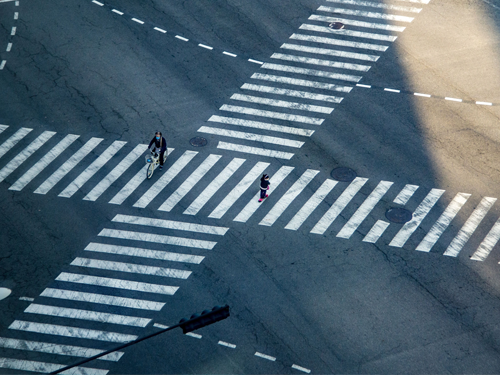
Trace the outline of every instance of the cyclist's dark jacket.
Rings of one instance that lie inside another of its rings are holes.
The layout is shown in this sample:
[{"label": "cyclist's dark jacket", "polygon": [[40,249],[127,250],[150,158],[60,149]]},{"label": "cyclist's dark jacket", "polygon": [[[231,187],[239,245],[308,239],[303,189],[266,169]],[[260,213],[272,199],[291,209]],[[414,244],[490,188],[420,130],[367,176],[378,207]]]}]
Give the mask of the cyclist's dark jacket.
[{"label": "cyclist's dark jacket", "polygon": [[[155,136],[151,141],[148,147],[150,149],[154,142],[156,148],[161,150],[159,151],[162,152],[166,151],[167,147],[167,144],[165,138],[163,137],[162,136],[160,140],[155,139],[157,138]],[[160,148],[160,144],[161,142],[161,146]]]}]

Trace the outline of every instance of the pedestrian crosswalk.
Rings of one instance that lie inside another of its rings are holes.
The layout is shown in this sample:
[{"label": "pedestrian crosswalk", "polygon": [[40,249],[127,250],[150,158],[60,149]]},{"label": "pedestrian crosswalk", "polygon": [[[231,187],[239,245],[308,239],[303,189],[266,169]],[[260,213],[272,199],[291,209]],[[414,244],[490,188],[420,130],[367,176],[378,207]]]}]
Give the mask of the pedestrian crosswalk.
[{"label": "pedestrian crosswalk", "polygon": [[[281,51],[272,54],[269,62],[259,62],[262,73],[256,73],[229,98],[230,102],[222,105],[219,109],[223,115],[213,115],[208,121],[217,122],[219,126],[201,126],[197,132],[208,134],[218,142],[218,148],[244,154],[250,154],[290,160],[296,150],[304,144],[304,140],[292,136],[311,137],[314,131],[309,125],[321,125],[327,117],[342,100],[343,96],[331,95],[330,90],[348,94],[371,67],[390,46],[422,10],[428,0],[400,0],[401,4],[388,4],[384,2],[356,0],[326,0],[324,4],[318,7],[316,12],[289,37],[290,41],[281,45]],[[231,126],[245,126],[253,128],[246,132],[236,130]],[[287,133],[278,137],[272,136],[274,132]],[[295,86],[303,86],[299,91]]]},{"label": "pedestrian crosswalk", "polygon": [[[3,356],[0,360],[0,368],[45,373],[58,370],[68,364],[97,355],[120,344],[127,343],[145,334],[142,330],[152,323],[155,313],[162,309],[193,271],[185,269],[189,265],[196,266],[202,262],[207,250],[213,249],[219,239],[230,229],[226,227],[146,217],[117,214],[109,224],[118,228],[105,228],[74,259],[66,269],[57,276],[52,284],[43,290],[37,298],[27,306],[21,317],[13,321],[0,339],[0,346]],[[68,372],[74,374],[107,374],[110,363],[116,362],[123,356],[124,352],[113,352],[92,363],[92,367],[77,367]],[[138,242],[142,247],[128,246]],[[25,353],[21,358],[16,353],[21,351]]]}]

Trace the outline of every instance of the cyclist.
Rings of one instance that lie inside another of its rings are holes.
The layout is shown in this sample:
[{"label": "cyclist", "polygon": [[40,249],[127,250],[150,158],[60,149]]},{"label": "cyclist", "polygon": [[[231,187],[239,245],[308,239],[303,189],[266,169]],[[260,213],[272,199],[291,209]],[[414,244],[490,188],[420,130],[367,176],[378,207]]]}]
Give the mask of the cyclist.
[{"label": "cyclist", "polygon": [[[165,138],[163,137],[161,132],[157,131],[155,134],[155,136],[151,141],[148,147],[151,151],[159,154],[160,169],[164,168],[163,167],[163,163],[164,155],[167,149],[167,144]],[[151,146],[154,145],[154,147]]]}]

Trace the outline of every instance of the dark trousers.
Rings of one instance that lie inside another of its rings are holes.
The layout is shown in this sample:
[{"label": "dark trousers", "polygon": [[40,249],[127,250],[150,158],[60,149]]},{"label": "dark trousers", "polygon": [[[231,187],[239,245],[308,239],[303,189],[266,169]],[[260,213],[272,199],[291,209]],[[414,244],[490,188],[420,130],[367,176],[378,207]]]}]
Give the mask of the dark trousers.
[{"label": "dark trousers", "polygon": [[165,151],[161,151],[163,152],[160,152],[159,157],[160,166],[163,166],[163,162]]},{"label": "dark trousers", "polygon": [[265,198],[267,190],[260,189],[260,198],[263,199]]}]

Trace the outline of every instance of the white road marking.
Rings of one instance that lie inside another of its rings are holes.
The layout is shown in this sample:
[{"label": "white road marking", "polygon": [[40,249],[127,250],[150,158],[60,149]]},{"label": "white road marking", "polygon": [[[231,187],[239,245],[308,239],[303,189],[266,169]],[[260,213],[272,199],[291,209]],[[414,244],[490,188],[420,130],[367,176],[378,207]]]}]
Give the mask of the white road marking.
[{"label": "white road marking", "polygon": [[205,45],[200,43],[199,45],[198,43],[198,46],[206,49],[213,50],[213,47]]},{"label": "white road marking", "polygon": [[118,297],[107,295],[72,291],[60,289],[47,288],[39,295],[44,297],[69,300],[115,306],[137,309],[146,310],[160,311],[165,304],[159,302],[137,299]]},{"label": "white road marking", "polygon": [[9,327],[9,329],[52,335],[75,338],[82,339],[86,339],[110,342],[125,343],[135,340],[139,336],[106,331],[87,329],[75,327],[31,322],[16,320]]},{"label": "white road marking", "polygon": [[113,12],[121,16],[121,15],[125,14],[124,13],[115,9],[112,9],[112,13]]},{"label": "white road marking", "polygon": [[223,185],[239,168],[245,161],[245,159],[234,158],[219,174],[204,190],[190,205],[183,213],[190,215],[196,215],[210,199]]},{"label": "white road marking", "polygon": [[388,246],[402,247],[413,233],[418,227],[429,212],[445,191],[440,189],[432,189],[416,209],[411,220],[405,223],[392,240]]},{"label": "white road marking", "polygon": [[294,369],[307,373],[310,373],[311,371],[311,370],[295,364],[294,363],[291,367]]},{"label": "white road marking", "polygon": [[22,128],[17,131],[3,143],[0,146],[0,158],[3,156],[11,149],[23,138],[34,129],[24,128]]},{"label": "white road marking", "polygon": [[155,322],[153,326],[161,329],[166,329],[170,327],[162,324],[156,323]]},{"label": "white road marking", "polygon": [[371,88],[371,85],[357,84],[355,85],[358,87],[367,88]]},{"label": "white road marking", "polygon": [[143,144],[139,144],[110,172],[83,198],[84,200],[93,201],[97,200],[129,167],[142,155],[147,148],[147,145]]},{"label": "white road marking", "polygon": [[481,222],[487,213],[496,201],[498,199],[489,197],[484,197],[462,227],[459,232],[452,241],[444,253],[445,256],[457,257],[460,252],[469,239]]},{"label": "white road marking", "polygon": [[300,63],[313,65],[324,66],[335,68],[351,70],[361,71],[365,72],[369,70],[371,66],[357,64],[347,63],[328,60],[319,59],[300,56],[290,55],[278,53],[273,53],[271,58],[280,60],[296,62]]},{"label": "white road marking", "polygon": [[309,20],[328,22],[330,23],[335,22],[340,22],[347,25],[365,28],[369,28],[385,30],[390,31],[403,32],[405,29],[405,27],[401,26],[390,25],[381,23],[373,23],[354,20],[343,18],[332,17],[319,15],[310,15]]},{"label": "white road marking", "polygon": [[34,193],[41,194],[45,194],[49,191],[65,176],[86,156],[104,139],[101,138],[92,138],[75,153],[60,167],[48,178],[34,191]]},{"label": "white road marking", "polygon": [[12,43],[8,43],[7,45],[6,52],[10,52],[13,44]]},{"label": "white road marking", "polygon": [[283,89],[274,87],[258,85],[244,83],[241,87],[241,89],[251,90],[255,91],[262,92],[279,95],[283,95],[288,96],[314,100],[323,101],[334,103],[340,103],[344,98],[327,95],[311,93],[311,92],[293,90],[287,89]]},{"label": "white road marking", "polygon": [[435,244],[457,214],[462,207],[467,201],[471,194],[462,193],[458,193],[439,218],[417,247],[416,250],[425,252],[429,252]]},{"label": "white road marking", "polygon": [[104,4],[96,0],[92,0],[92,3],[96,4],[100,6],[104,6]]},{"label": "white road marking", "polygon": [[213,115],[207,121],[240,126],[259,129],[272,131],[290,134],[311,137],[315,130],[304,129],[285,126],[255,121],[239,119]]},{"label": "white road marking", "polygon": [[275,222],[283,213],[300,193],[303,191],[310,182],[320,171],[307,169],[301,176],[288,190],[273,207],[268,213],[261,221],[258,225],[272,226]]},{"label": "white road marking", "polygon": [[402,22],[406,22],[408,23],[412,22],[414,18],[410,17],[403,16],[391,14],[372,12],[349,9],[337,8],[332,7],[320,6],[317,11],[321,11],[333,13],[337,13],[356,16],[360,17],[373,18],[387,20]]},{"label": "white road marking", "polygon": [[229,194],[227,194],[224,198],[208,217],[220,219],[232,206],[250,186],[263,172],[271,163],[258,162],[245,176],[232,190]]},{"label": "white road marking", "polygon": [[377,186],[372,192],[359,207],[353,215],[349,220],[343,227],[339,232],[336,237],[342,238],[349,239],[365,219],[375,206],[382,198],[389,189],[393,184],[393,182],[381,181]]},{"label": "white road marking", "polygon": [[427,97],[430,98],[431,96],[432,95],[420,93],[414,93],[415,96]]},{"label": "white road marking", "polygon": [[302,24],[298,29],[305,30],[326,33],[351,37],[355,37],[360,38],[377,40],[390,42],[394,42],[397,38],[397,36],[386,35],[356,31],[343,29],[339,30],[335,30],[329,27],[321,26],[306,24]]},{"label": "white road marking", "polygon": [[317,223],[312,229],[310,233],[320,234],[324,234],[329,227],[361,188],[368,180],[367,178],[362,178],[356,177],[351,183],[344,191],[330,208]]},{"label": "white road marking", "polygon": [[178,174],[198,153],[198,152],[188,150],[184,152],[184,154],[156,181],[156,183],[151,186],[147,192],[143,194],[139,200],[133,205],[135,207],[144,208],[170,183]]},{"label": "white road marking", "polygon": [[345,4],[359,6],[371,7],[378,8],[394,10],[405,12],[409,12],[418,13],[422,10],[421,8],[409,7],[396,5],[392,5],[381,3],[353,0],[328,0],[326,1],[331,2]]},{"label": "white road marking", "polygon": [[93,285],[118,289],[132,290],[142,292],[169,295],[174,295],[178,288],[179,287],[175,287],[155,284],[110,278],[84,275],[63,272],[55,279],[58,281],[70,282],[80,284]]},{"label": "white road marking", "polygon": [[218,343],[220,345],[230,348],[234,349],[235,347],[236,349],[236,345],[229,343],[219,340]]},{"label": "white road marking", "polygon": [[11,36],[14,36],[16,33],[17,27],[12,27],[11,32]]},{"label": "white road marking", "polygon": [[[112,220],[113,222],[117,222],[138,225],[151,226],[160,228],[186,231],[224,236],[229,229],[228,227],[224,227],[205,225],[183,222],[160,219],[142,217],[118,214]],[[233,159],[235,160],[243,162],[243,159]]]},{"label": "white road marking", "polygon": [[338,182],[334,180],[326,179],[320,187],[302,207],[290,221],[285,227],[285,229],[294,230],[298,230],[300,227],[310,215],[325,198]]},{"label": "white road marking", "polygon": [[132,18],[131,20],[140,24],[144,24],[144,21],[138,20],[140,19]]},{"label": "white road marking", "polygon": [[298,45],[294,44],[284,43],[280,48],[291,50],[304,52],[314,54],[319,54],[338,57],[353,59],[357,59],[367,61],[376,62],[379,58],[379,56],[364,54],[343,51],[321,48]]},{"label": "white road marking", "polygon": [[189,39],[183,37],[178,35],[177,35],[174,37],[183,41],[187,42]]},{"label": "white road marking", "polygon": [[[17,0],[15,2],[15,6],[19,6],[19,1]],[[11,1],[13,0],[9,0],[7,1]]]},{"label": "white road marking", "polygon": [[237,55],[235,54],[224,51],[223,50],[223,54],[233,57],[237,57]]},{"label": "white road marking", "polygon": [[19,300],[32,302],[33,300],[34,302],[34,298],[28,297],[19,297]]},{"label": "white road marking", "polygon": [[413,195],[418,188],[418,186],[409,184],[407,184],[400,192],[396,197],[393,202],[397,204],[404,205],[406,204]]},{"label": "white road marking", "polygon": [[[258,201],[260,194],[260,187],[258,191],[251,199],[247,204],[233,220],[234,221],[241,222],[245,223],[256,211],[256,210],[264,204]],[[269,196],[273,193],[284,179],[293,171],[294,167],[283,166],[270,178],[271,188],[266,192]]]},{"label": "white road marking", "polygon": [[24,313],[28,313],[52,316],[74,319],[94,321],[109,324],[127,325],[128,326],[145,327],[152,319],[120,315],[101,312],[53,306],[34,304],[30,304],[24,311]]},{"label": "white road marking", "polygon": [[49,131],[45,131],[39,136],[25,148],[3,167],[0,171],[0,183],[6,178],[13,172],[23,163],[35,152],[41,147],[52,137],[57,133]]},{"label": "white road marking", "polygon": [[3,70],[6,64],[6,60],[2,60],[0,64],[0,70]]},{"label": "white road marking", "polygon": [[158,31],[162,33],[167,33],[167,31],[163,29],[156,27],[154,27],[154,30]]},{"label": "white road marking", "polygon": [[263,148],[253,147],[237,144],[230,143],[219,141],[217,148],[239,152],[258,155],[263,156],[274,158],[290,160],[294,154],[292,153],[285,152],[266,149]]},{"label": "white road marking", "polygon": [[472,260],[483,261],[486,259],[494,247],[498,242],[500,238],[500,218],[493,226],[479,246],[476,250],[471,258]]},{"label": "white road marking", "polygon": [[283,120],[288,121],[305,123],[317,125],[321,125],[323,123],[324,119],[305,116],[293,115],[271,111],[259,110],[251,108],[236,106],[228,105],[224,105],[219,109],[222,111],[226,111],[240,113],[255,116],[274,118]]},{"label": "white road marking", "polygon": [[265,80],[266,81],[283,83],[287,84],[322,89],[334,91],[345,92],[350,92],[353,88],[348,86],[343,86],[321,82],[305,80],[298,79],[280,76],[272,75],[258,73],[254,73],[251,77],[253,79]]},{"label": "white road marking", "polygon": [[0,133],[1,133],[9,127],[8,125],[0,125]]},{"label": "white road marking", "polygon": [[17,180],[14,184],[9,187],[9,190],[20,191],[29,183],[51,163],[68,147],[80,136],[69,134],[64,138],[46,154],[32,167]]},{"label": "white road marking", "polygon": [[[104,350],[76,346],[56,344],[52,343],[22,340],[9,338],[0,338],[0,347],[11,349],[31,351],[66,356],[70,356],[88,358],[103,353]],[[122,352],[114,352],[97,359],[101,360],[117,362],[124,353]]]},{"label": "white road marking", "polygon": [[160,243],[169,245],[198,248],[208,250],[212,250],[216,243],[212,241],[200,240],[178,237],[162,235],[159,235],[148,233],[127,231],[110,229],[104,229],[97,235],[101,236],[131,240]]},{"label": "white road marking", "polygon": [[274,144],[283,146],[299,148],[304,144],[304,142],[282,138],[262,135],[253,133],[244,132],[229,130],[225,129],[202,126],[197,131],[199,132],[217,135],[219,136],[228,137],[247,140],[248,141],[254,141],[258,142]]},{"label": "white road marking", "polygon": [[[9,358],[0,358],[0,368],[14,369],[19,370],[31,372],[42,373],[50,373],[58,370],[67,366],[58,364],[44,362],[25,360],[21,360]],[[70,375],[105,375],[110,371],[100,369],[84,367],[76,367],[72,369],[65,372],[65,374]]]},{"label": "white road marking", "polygon": [[221,155],[210,154],[196,169],[189,177],[185,179],[183,183],[176,189],[157,210],[169,212],[189,193],[192,189],[210,170],[220,159]]},{"label": "white road marking", "polygon": [[252,59],[248,59],[249,62],[251,62],[262,65],[263,63],[263,62]]},{"label": "white road marking", "polygon": [[201,339],[202,337],[202,335],[197,334],[193,332],[190,332],[185,334],[187,336],[189,336],[194,338]]},{"label": "white road marking", "polygon": [[462,99],[447,97],[445,97],[445,100],[458,102],[462,102]]},{"label": "white road marking", "polygon": [[308,75],[323,77],[332,79],[349,81],[350,82],[358,82],[363,77],[329,72],[328,71],[309,69],[277,64],[265,63],[261,68],[292,73]]},{"label": "white road marking", "polygon": [[276,358],[259,352],[256,352],[254,355],[258,357],[272,361],[276,361]]},{"label": "white road marking", "polygon": [[262,104],[271,106],[287,108],[297,110],[307,111],[320,113],[329,114],[334,110],[333,108],[314,105],[304,104],[296,102],[291,102],[279,100],[265,98],[247,95],[237,94],[233,94],[229,99],[243,101],[253,103]]},{"label": "white road marking", "polygon": [[382,220],[378,220],[363,239],[362,241],[365,242],[372,243],[376,243],[376,242],[385,231],[390,224],[389,222],[386,222]]},{"label": "white road marking", "polygon": [[400,93],[400,90],[387,88],[384,88],[384,91],[392,92],[396,93]]},{"label": "white road marking", "polygon": [[300,40],[305,41],[326,44],[348,47],[356,48],[361,49],[365,49],[379,51],[384,52],[390,47],[380,45],[365,43],[356,42],[330,38],[313,36],[309,35],[295,34],[290,35],[290,39]]},{"label": "white road marking", "polygon": [[494,104],[490,102],[486,102],[476,101],[476,104],[479,105],[484,105],[491,106]]},{"label": "white road marking", "polygon": [[128,142],[119,141],[115,141],[95,160],[74,180],[57,196],[69,198],[75,193],[93,176]]},{"label": "white road marking", "polygon": [[[142,182],[146,180],[146,172],[148,165],[144,165],[136,175],[131,179],[127,183],[109,202],[111,204],[116,204],[120,205],[133,193]],[[171,148],[167,148],[167,152],[168,156],[176,149]]]}]

